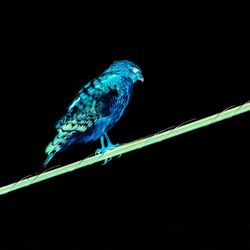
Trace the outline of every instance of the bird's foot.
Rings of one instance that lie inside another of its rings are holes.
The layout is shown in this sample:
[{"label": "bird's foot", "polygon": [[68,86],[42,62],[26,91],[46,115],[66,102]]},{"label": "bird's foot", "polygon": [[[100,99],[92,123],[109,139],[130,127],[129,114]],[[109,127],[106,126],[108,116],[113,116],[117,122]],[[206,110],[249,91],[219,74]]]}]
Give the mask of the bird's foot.
[{"label": "bird's foot", "polygon": [[[111,150],[119,146],[121,144],[111,144],[111,143],[106,147],[98,148],[95,152],[96,155],[103,154],[109,150]],[[112,158],[109,158],[105,159],[103,163],[102,164],[102,165],[106,165],[107,163],[108,162],[112,160]]]},{"label": "bird's foot", "polygon": [[95,151],[95,155],[97,155],[105,153],[107,151],[106,148],[99,148]]},{"label": "bird's foot", "polygon": [[[119,146],[121,144],[113,144],[107,134],[106,132],[103,137],[102,135],[100,139],[101,144],[101,148],[100,148],[95,151],[95,155],[98,155],[103,154],[108,151],[113,149]],[[109,159],[105,159],[102,165],[106,165],[108,161],[109,161],[113,158],[107,158]],[[104,139],[105,136],[107,142],[107,146],[105,146]]]},{"label": "bird's foot", "polygon": [[109,145],[108,143],[107,150],[111,150],[119,146],[121,144],[114,144],[110,143]]},{"label": "bird's foot", "polygon": [[98,148],[95,152],[96,155],[103,154],[109,150],[111,150],[119,146],[121,144],[110,144],[106,147]]}]

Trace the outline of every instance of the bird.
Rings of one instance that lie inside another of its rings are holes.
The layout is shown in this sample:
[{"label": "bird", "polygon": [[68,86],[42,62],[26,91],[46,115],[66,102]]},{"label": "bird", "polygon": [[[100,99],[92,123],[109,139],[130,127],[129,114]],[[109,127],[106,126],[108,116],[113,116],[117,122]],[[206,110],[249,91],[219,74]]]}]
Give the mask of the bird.
[{"label": "bird", "polygon": [[[108,131],[117,123],[124,113],[125,110],[131,100],[134,84],[140,81],[143,82],[144,78],[141,70],[138,65],[131,61],[127,60],[119,60],[115,61],[97,77],[85,84],[76,95],[72,102],[69,106],[65,115],[56,123],[55,128],[57,131],[55,138],[49,143],[45,150],[47,157],[43,164],[45,168],[55,155],[56,153],[64,151],[72,145],[78,143],[86,143],[95,141],[100,139],[101,147],[96,150],[95,154],[101,154],[118,146],[120,144],[113,144],[108,135]],[[107,144],[105,147],[105,139]]]}]

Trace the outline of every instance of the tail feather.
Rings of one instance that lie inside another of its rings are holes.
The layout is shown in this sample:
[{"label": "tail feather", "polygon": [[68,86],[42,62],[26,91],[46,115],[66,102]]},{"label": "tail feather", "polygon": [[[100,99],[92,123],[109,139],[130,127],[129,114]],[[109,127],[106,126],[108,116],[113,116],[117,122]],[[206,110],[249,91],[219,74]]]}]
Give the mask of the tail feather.
[{"label": "tail feather", "polygon": [[53,152],[53,153],[48,154],[46,159],[43,164],[44,169],[46,167],[47,167],[48,164],[52,159],[56,153],[57,152]]},{"label": "tail feather", "polygon": [[45,150],[45,152],[47,155],[47,157],[43,164],[43,167],[46,167],[48,164],[50,162],[57,152],[61,151],[64,147],[70,144],[70,138],[74,133],[74,131],[63,131],[61,128],[60,130],[59,128],[58,133],[55,137],[52,142],[49,143]]}]

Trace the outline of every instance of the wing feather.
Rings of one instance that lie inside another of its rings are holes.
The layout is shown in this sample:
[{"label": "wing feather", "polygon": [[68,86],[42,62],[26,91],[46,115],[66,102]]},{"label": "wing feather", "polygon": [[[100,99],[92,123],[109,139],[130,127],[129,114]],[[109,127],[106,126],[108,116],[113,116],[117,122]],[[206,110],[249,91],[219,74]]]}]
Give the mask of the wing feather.
[{"label": "wing feather", "polygon": [[80,90],[71,104],[68,109],[68,113],[63,117],[59,121],[56,125],[56,129],[61,129],[64,131],[74,131],[85,132],[90,128],[101,118],[110,115],[110,105],[112,105],[112,101],[115,96],[118,95],[117,88],[121,79],[121,77],[117,75],[110,74],[106,74],[94,80],[93,80],[86,85]]}]

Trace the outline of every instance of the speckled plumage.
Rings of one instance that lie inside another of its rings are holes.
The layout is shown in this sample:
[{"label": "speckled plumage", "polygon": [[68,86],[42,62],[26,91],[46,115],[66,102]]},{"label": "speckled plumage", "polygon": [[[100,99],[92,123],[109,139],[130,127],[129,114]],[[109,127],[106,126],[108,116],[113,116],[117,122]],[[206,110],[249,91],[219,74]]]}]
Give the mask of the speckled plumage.
[{"label": "speckled plumage", "polygon": [[104,134],[108,143],[113,146],[107,137],[107,133],[117,122],[123,114],[131,98],[134,83],[138,80],[143,80],[142,74],[140,68],[135,64],[126,60],[116,61],[98,77],[92,80],[84,86],[78,93],[70,106],[69,106],[67,114],[60,119],[56,125],[57,134],[53,141],[46,147],[47,158],[43,165],[46,166],[56,153],[65,149],[72,144],[80,142],[85,143],[101,138],[102,147],[104,147],[103,138]]}]

